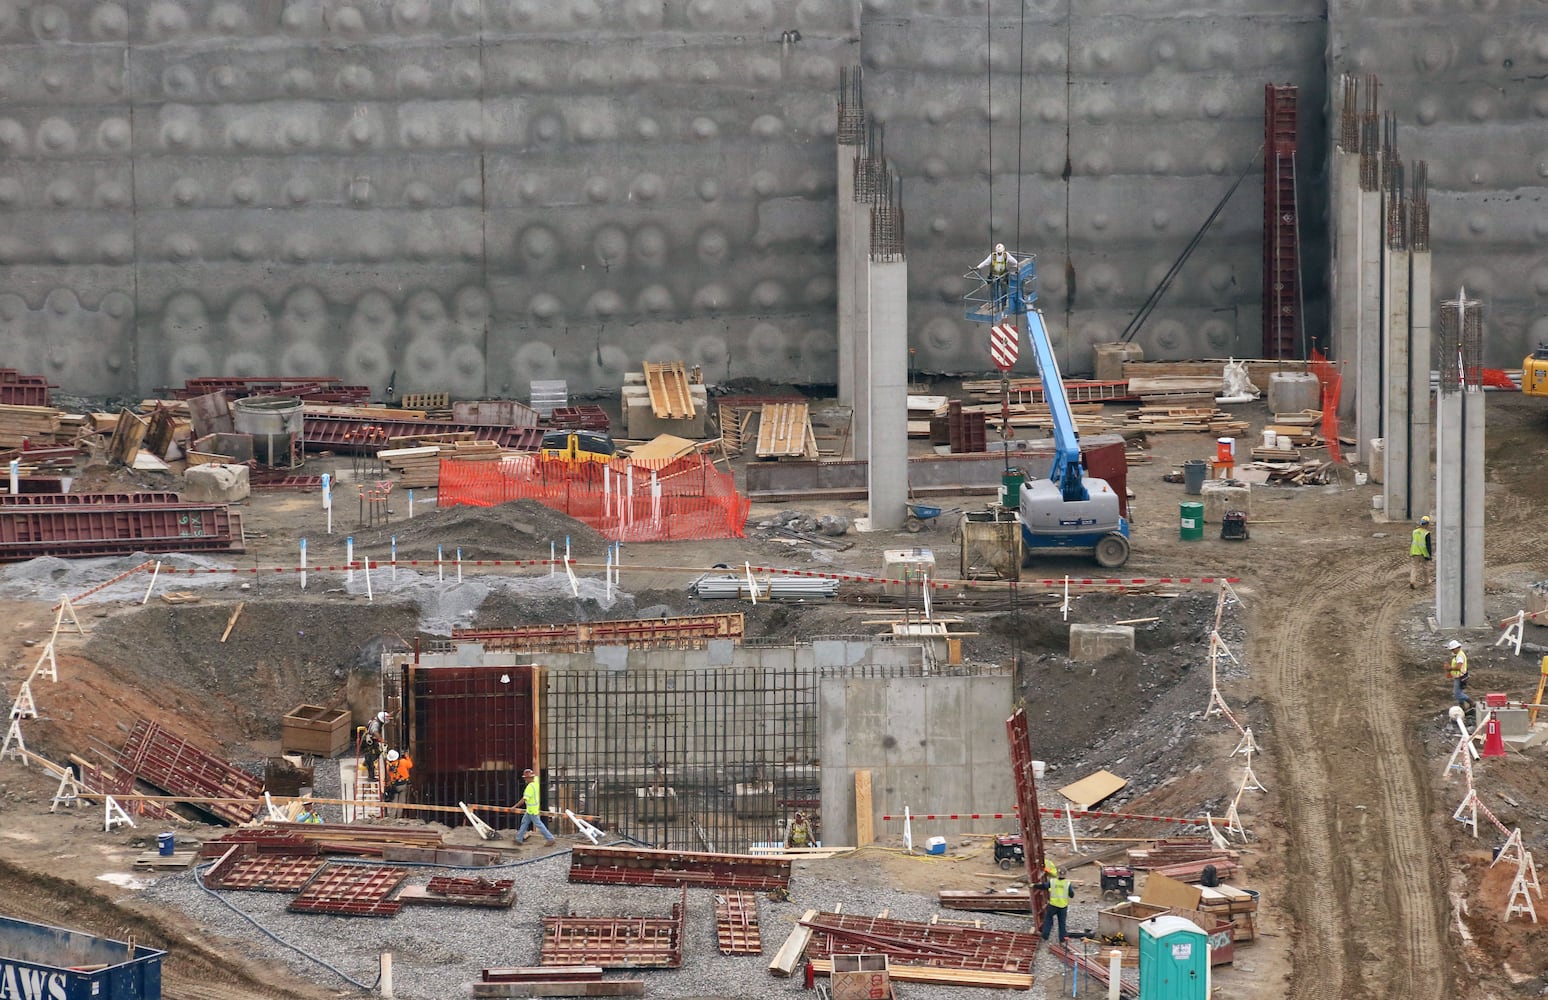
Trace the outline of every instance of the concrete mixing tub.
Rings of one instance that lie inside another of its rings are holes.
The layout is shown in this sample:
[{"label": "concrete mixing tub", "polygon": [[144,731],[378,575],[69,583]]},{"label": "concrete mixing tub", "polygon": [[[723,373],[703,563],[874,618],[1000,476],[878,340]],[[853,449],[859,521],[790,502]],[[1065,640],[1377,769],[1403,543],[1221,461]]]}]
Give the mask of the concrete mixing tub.
[{"label": "concrete mixing tub", "polygon": [[166,952],[52,926],[0,916],[0,996],[37,998],[41,1000],[157,1000],[161,997],[161,964]]}]

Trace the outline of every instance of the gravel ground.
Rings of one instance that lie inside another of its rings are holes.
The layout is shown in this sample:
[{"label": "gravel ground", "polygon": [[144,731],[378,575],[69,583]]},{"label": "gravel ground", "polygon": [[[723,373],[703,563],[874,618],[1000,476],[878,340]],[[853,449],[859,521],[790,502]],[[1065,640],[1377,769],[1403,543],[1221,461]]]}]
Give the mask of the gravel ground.
[{"label": "gravel ground", "polygon": [[[476,869],[469,874],[517,879],[518,902],[509,912],[459,908],[407,907],[391,920],[288,914],[289,895],[249,892],[210,893],[198,886],[192,873],[165,876],[139,894],[143,901],[180,908],[209,932],[245,941],[324,986],[340,986],[339,977],[290,950],[283,949],[219,900],[223,899],[277,937],[369,985],[376,977],[378,952],[392,949],[397,996],[433,1000],[470,993],[463,985],[477,980],[485,967],[537,964],[544,915],[569,913],[581,916],[668,915],[678,889],[578,885],[567,882],[568,854],[563,852],[495,868]],[[716,946],[712,890],[689,889],[683,969],[609,974],[644,977],[649,996],[668,998],[739,998],[805,995],[799,976],[783,981],[769,976],[766,966],[807,907],[861,914],[888,912],[893,919],[926,920],[940,911],[933,897],[877,885],[853,864],[797,861],[791,901],[779,904],[760,897],[759,914],[765,952],[761,957],[720,955]],[[1039,955],[1034,990],[1013,995],[1037,999],[1058,994],[1062,978],[1059,964],[1044,953]],[[938,1000],[981,1000],[993,990],[904,985],[900,995]],[[1070,931],[1094,926],[1098,902],[1077,897],[1070,912]],[[986,925],[1004,929],[1028,930],[1026,920],[984,913]],[[417,868],[408,883],[423,884],[433,871]]]}]

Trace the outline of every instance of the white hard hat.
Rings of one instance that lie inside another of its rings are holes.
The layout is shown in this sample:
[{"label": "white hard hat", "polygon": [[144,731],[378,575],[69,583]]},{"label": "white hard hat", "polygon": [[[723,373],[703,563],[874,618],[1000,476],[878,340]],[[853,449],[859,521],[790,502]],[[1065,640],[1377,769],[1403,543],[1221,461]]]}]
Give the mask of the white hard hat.
[{"label": "white hard hat", "polygon": [[386,711],[379,711],[376,716],[377,720],[384,723],[390,721],[390,714]]},{"label": "white hard hat", "polygon": [[400,757],[399,751],[394,750],[389,750],[386,756],[388,761],[397,761]]},{"label": "white hard hat", "polygon": [[1454,650],[1462,648],[1462,644],[1460,641],[1453,639],[1447,643],[1447,649]]},{"label": "white hard hat", "polygon": [[1005,252],[1005,245],[1002,243],[997,243],[995,247],[995,252],[1000,253]]}]

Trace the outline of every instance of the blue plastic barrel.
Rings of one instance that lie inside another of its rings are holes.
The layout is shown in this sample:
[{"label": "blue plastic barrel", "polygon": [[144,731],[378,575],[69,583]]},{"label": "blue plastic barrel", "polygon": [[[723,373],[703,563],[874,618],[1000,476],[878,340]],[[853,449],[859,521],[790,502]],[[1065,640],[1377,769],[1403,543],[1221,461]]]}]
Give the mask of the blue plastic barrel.
[{"label": "blue plastic barrel", "polygon": [[161,856],[169,856],[173,855],[175,847],[175,840],[173,832],[163,832],[158,834],[157,839],[158,854]]}]

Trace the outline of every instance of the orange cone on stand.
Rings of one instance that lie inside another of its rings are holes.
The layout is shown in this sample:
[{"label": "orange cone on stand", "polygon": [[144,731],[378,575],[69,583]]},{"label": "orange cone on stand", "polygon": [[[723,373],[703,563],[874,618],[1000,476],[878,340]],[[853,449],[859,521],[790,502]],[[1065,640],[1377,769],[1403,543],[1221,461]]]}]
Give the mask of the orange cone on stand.
[{"label": "orange cone on stand", "polygon": [[1507,753],[1503,740],[1501,726],[1495,712],[1491,710],[1485,725],[1484,742],[1482,757],[1505,757]]}]

